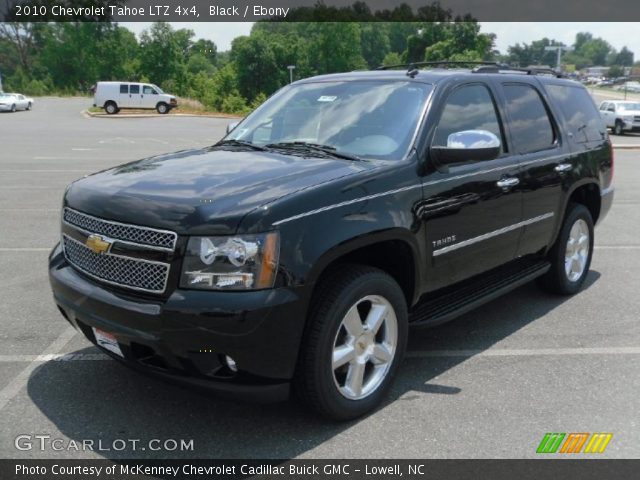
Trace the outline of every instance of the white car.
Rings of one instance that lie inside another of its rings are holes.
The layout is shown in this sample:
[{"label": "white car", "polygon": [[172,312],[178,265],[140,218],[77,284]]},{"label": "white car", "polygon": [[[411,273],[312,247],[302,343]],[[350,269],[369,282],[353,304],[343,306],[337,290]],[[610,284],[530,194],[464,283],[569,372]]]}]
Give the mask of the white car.
[{"label": "white car", "polygon": [[171,109],[178,107],[176,96],[164,93],[157,85],[132,82],[98,82],[95,89],[94,98],[94,107],[102,108],[109,114],[117,114],[122,108],[137,109],[156,109],[158,113],[163,114],[169,113]]},{"label": "white car", "polygon": [[[5,93],[4,95],[8,97],[12,97],[12,100],[10,102],[4,99],[0,98],[0,103],[5,103],[9,105],[9,110],[13,112],[19,110],[31,110],[33,103],[33,99],[18,93]],[[0,106],[0,110],[2,109]]]},{"label": "white car", "polygon": [[640,130],[640,101],[603,101],[600,105],[599,109],[601,115],[604,120],[607,127],[612,129],[614,134],[618,135],[622,135],[627,132]]}]

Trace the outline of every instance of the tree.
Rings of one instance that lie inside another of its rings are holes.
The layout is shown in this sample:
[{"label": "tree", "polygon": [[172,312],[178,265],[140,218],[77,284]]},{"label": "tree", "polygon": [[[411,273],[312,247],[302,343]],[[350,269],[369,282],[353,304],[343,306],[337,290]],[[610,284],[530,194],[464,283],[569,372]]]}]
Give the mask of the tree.
[{"label": "tree", "polygon": [[141,73],[151,81],[169,89],[174,87],[180,95],[186,88],[186,82],[188,54],[193,44],[192,39],[194,35],[193,31],[185,29],[175,30],[166,22],[156,22],[149,29],[142,32],[140,42],[140,61]]},{"label": "tree", "polygon": [[626,46],[622,46],[624,47],[615,55],[615,59],[613,61],[613,65],[628,66],[632,66],[634,63],[634,53],[629,50]]}]

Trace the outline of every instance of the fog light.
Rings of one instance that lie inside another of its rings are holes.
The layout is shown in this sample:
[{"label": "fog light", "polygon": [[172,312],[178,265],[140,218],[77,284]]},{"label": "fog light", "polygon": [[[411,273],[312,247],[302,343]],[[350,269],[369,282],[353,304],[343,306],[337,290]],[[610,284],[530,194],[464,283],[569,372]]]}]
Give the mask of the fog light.
[{"label": "fog light", "polygon": [[236,363],[233,358],[229,357],[231,356],[226,355],[224,358],[227,366],[232,372],[236,373],[238,370]]}]

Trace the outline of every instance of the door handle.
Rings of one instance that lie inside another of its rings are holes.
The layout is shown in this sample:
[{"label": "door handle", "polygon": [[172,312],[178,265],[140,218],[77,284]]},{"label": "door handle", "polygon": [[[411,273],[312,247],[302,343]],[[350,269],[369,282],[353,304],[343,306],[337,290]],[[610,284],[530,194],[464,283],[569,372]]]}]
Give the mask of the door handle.
[{"label": "door handle", "polygon": [[571,164],[567,163],[563,163],[561,164],[560,164],[555,167],[555,171],[561,173],[570,171],[573,167]]},{"label": "door handle", "polygon": [[499,187],[506,190],[511,188],[519,184],[520,182],[519,178],[513,177],[507,177],[509,178],[504,178],[498,181],[496,184]]}]

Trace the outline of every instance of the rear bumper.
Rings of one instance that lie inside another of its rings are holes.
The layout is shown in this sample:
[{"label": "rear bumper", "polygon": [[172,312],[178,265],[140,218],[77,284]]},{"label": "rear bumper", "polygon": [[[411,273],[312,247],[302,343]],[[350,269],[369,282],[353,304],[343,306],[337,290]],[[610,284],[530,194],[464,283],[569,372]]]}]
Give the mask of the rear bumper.
[{"label": "rear bumper", "polygon": [[[116,337],[124,359],[104,349],[104,352],[136,369],[178,383],[213,391],[222,396],[258,401],[277,401],[288,398],[290,381],[294,373],[304,323],[306,303],[298,291],[284,288],[250,292],[213,292],[176,290],[167,298],[144,297],[111,289],[89,279],[72,268],[67,262],[58,244],[50,256],[49,277],[55,301],[65,318],[95,344],[94,327],[107,332]],[[238,371],[231,371],[223,358],[228,355],[236,362]]]},{"label": "rear bumper", "polygon": [[615,189],[612,185],[607,188],[601,191],[601,201],[600,212],[597,223],[600,224],[604,219],[610,210],[613,201]]}]

